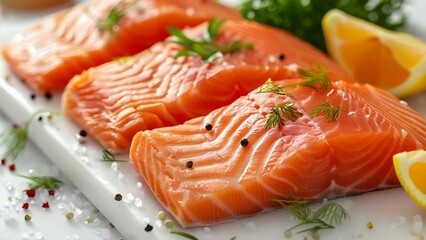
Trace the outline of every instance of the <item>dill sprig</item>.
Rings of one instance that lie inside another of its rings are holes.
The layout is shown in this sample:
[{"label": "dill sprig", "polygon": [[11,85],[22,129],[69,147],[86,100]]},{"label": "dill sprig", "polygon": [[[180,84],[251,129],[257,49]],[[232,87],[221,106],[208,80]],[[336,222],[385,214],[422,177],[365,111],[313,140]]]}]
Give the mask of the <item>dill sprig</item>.
[{"label": "dill sprig", "polygon": [[54,177],[48,176],[33,176],[17,175],[19,176],[27,179],[31,181],[28,185],[30,188],[35,189],[44,188],[48,190],[53,189],[58,189],[63,183],[62,181]]},{"label": "dill sprig", "polygon": [[114,6],[110,9],[107,15],[103,19],[99,19],[97,23],[97,27],[99,32],[108,32],[110,33],[118,31],[120,22],[125,15],[127,10],[131,7],[134,6],[136,1],[127,2],[123,1],[120,1]]},{"label": "dill sprig", "polygon": [[276,127],[280,128],[283,124],[284,125],[286,120],[289,120],[293,122],[299,117],[302,113],[296,110],[294,106],[296,102],[285,102],[280,104],[276,104],[276,106],[272,108],[268,119],[265,128],[268,129],[272,127]]},{"label": "dill sprig", "polygon": [[301,69],[300,68],[299,73],[304,79],[304,80],[297,83],[297,85],[307,86],[316,90],[319,90],[324,92],[330,89],[332,85],[328,75],[328,72],[323,65],[312,65],[310,69]]},{"label": "dill sprig", "polygon": [[180,231],[170,231],[171,235],[172,234],[178,235],[191,240],[198,240],[198,238],[194,236],[193,235],[186,232]]},{"label": "dill sprig", "polygon": [[116,158],[111,152],[106,149],[105,148],[102,152],[102,156],[101,161],[106,162],[127,162],[127,160],[123,160],[117,159]]},{"label": "dill sprig", "polygon": [[282,86],[274,82],[270,79],[269,79],[262,85],[257,93],[273,93],[281,95],[285,95],[291,97],[292,97],[291,93],[286,89],[285,90],[286,86]]},{"label": "dill sprig", "polygon": [[315,211],[311,210],[309,206],[309,201],[303,200],[284,200],[272,199],[270,200],[279,203],[282,207],[290,212],[299,222],[299,223],[285,231],[286,235],[291,235],[291,232],[296,229],[301,229],[296,233],[307,233],[308,235],[312,235],[316,233],[322,229],[331,229],[335,228],[335,225],[340,224],[344,220],[350,218],[349,213],[339,204],[335,202],[330,202],[323,204],[320,208]]},{"label": "dill sprig", "polygon": [[175,55],[175,58],[192,55],[196,55],[200,56],[203,60],[207,62],[211,62],[226,53],[232,54],[239,51],[244,48],[252,49],[254,44],[240,41],[232,41],[227,44],[223,45],[219,45],[214,42],[215,38],[220,34],[220,29],[226,20],[219,20],[212,18],[208,23],[207,32],[203,36],[202,40],[198,41],[198,40],[191,39],[184,34],[180,29],[173,27],[169,27],[167,30],[170,34],[176,37],[177,39],[170,42],[178,44],[185,48],[181,50]]},{"label": "dill sprig", "polygon": [[311,65],[311,69],[300,69],[299,73],[303,80],[297,82],[285,85],[280,85],[270,79],[267,80],[259,89],[258,93],[274,93],[282,95],[286,95],[292,98],[292,96],[288,89],[293,88],[297,86],[305,86],[313,89],[318,90],[323,92],[328,90],[332,87],[332,83],[329,78],[327,69],[322,65]]},{"label": "dill sprig", "polygon": [[[170,231],[171,234],[177,235],[183,237],[187,239],[194,240],[198,240],[198,238],[193,235],[186,232],[180,231]],[[230,238],[230,240],[236,240],[236,239],[235,235],[234,237]]]},{"label": "dill sprig", "polygon": [[344,107],[340,105],[338,106],[331,105],[331,104],[325,101],[323,101],[323,103],[319,105],[312,108],[310,115],[311,117],[315,117],[320,115],[324,115],[324,116],[329,122],[337,120],[340,114],[340,112],[343,108]]},{"label": "dill sprig", "polygon": [[25,121],[19,125],[14,125],[0,133],[0,140],[1,158],[7,158],[11,157],[12,159],[16,159],[22,152],[25,148],[27,141],[28,137],[28,133],[29,127],[32,121],[39,115],[43,113],[56,114],[56,112],[48,110],[39,110],[34,113]]}]

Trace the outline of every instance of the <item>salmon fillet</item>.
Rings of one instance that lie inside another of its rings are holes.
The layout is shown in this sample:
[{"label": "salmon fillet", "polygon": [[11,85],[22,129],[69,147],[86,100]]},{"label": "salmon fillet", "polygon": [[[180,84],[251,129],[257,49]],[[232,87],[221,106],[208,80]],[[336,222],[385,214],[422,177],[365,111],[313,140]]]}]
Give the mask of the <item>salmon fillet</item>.
[{"label": "salmon fillet", "polygon": [[[271,93],[260,94],[255,91],[238,99],[230,105],[216,110],[206,116],[193,119],[180,125],[139,132],[134,138],[130,150],[130,157],[135,169],[142,177],[165,208],[185,227],[210,224],[254,214],[277,205],[269,199],[300,199],[317,200],[360,193],[395,186],[399,184],[393,168],[392,159],[393,154],[403,151],[426,148],[426,121],[423,117],[391,95],[368,85],[351,84],[339,81],[334,84],[332,89],[324,93],[302,86],[296,87],[292,92],[293,98]],[[294,101],[296,110],[303,114],[293,122],[287,121],[284,126],[264,129],[272,107],[286,101]],[[324,101],[335,106],[343,106],[337,121],[328,121],[322,114],[312,118],[309,111]],[[247,147],[241,144],[241,139],[247,139]],[[206,123],[212,126],[210,131],[206,129]]]},{"label": "salmon fillet", "polygon": [[[252,43],[255,49],[244,49],[231,55],[227,55],[212,62],[205,62],[198,56],[175,58],[175,54],[183,47],[169,42],[175,38],[170,38],[125,61],[115,61],[88,70],[72,79],[63,93],[63,111],[106,148],[114,152],[128,151],[133,137],[138,131],[179,124],[192,118],[205,115],[213,110],[231,103],[236,99],[264,83],[268,78],[277,79],[286,79],[298,77],[298,68],[309,68],[312,63],[321,63],[330,71],[332,79],[344,79],[348,81],[352,79],[332,61],[317,49],[283,31],[248,21],[228,21],[221,27],[221,32],[217,39],[218,44],[234,41],[243,41]],[[185,30],[185,34],[193,38],[200,38],[206,31],[207,24],[205,23],[194,28]]]},{"label": "salmon fillet", "polygon": [[[239,13],[235,10],[209,0],[97,0],[85,4],[81,4],[48,17],[43,21],[18,34],[4,45],[2,49],[3,55],[13,70],[35,90],[39,92],[61,91],[74,75],[79,74],[84,70],[101,64],[122,56],[136,54],[168,36],[166,27],[173,26],[181,28],[185,26],[195,26],[205,21],[214,15],[221,18],[234,19],[240,19]],[[104,21],[112,11],[113,20],[119,14],[124,14],[115,26],[113,21]],[[113,32],[99,28],[103,24],[115,28]],[[114,9],[122,9],[119,13]]]}]

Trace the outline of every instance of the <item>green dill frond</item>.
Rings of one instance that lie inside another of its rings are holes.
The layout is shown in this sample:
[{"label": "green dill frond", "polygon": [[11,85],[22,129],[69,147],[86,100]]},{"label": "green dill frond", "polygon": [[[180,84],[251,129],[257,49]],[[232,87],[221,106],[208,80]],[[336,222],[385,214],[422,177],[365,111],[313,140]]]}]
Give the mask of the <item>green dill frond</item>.
[{"label": "green dill frond", "polygon": [[17,175],[19,176],[27,179],[31,182],[27,185],[31,188],[35,189],[44,188],[48,190],[53,189],[59,189],[60,187],[63,183],[62,181],[54,177],[46,176],[33,176]]},{"label": "green dill frond", "polygon": [[276,127],[280,128],[283,124],[284,125],[286,120],[289,120],[293,122],[296,121],[297,118],[303,114],[297,110],[294,106],[296,102],[283,102],[285,103],[278,104],[277,103],[275,107],[271,108],[271,111],[265,127],[267,129],[271,128],[272,127]]},{"label": "green dill frond", "polygon": [[343,107],[344,106],[338,105],[340,106],[334,106],[325,101],[323,101],[323,103],[319,105],[312,108],[310,115],[312,117],[316,117],[320,115],[323,115],[329,122],[337,120]]},{"label": "green dill frond", "polygon": [[116,158],[111,152],[106,149],[105,148],[102,152],[102,156],[101,161],[106,162],[129,162],[126,160],[122,160],[116,159]]}]

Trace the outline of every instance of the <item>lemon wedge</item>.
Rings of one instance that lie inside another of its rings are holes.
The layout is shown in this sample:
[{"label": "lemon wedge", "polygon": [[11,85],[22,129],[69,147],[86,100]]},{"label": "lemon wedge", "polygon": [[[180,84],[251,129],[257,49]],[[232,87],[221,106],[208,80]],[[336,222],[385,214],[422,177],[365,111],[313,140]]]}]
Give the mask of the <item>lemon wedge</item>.
[{"label": "lemon wedge", "polygon": [[398,178],[401,184],[410,197],[420,206],[426,210],[426,150],[413,150],[415,151],[404,152],[393,155],[393,161],[395,170]]},{"label": "lemon wedge", "polygon": [[367,83],[386,90],[401,98],[414,94],[426,89],[426,43],[410,35],[405,33],[389,31],[376,25],[366,21],[349,15],[337,9],[332,9],[323,17],[322,24],[327,48],[331,56],[344,68],[351,73],[357,82]]}]

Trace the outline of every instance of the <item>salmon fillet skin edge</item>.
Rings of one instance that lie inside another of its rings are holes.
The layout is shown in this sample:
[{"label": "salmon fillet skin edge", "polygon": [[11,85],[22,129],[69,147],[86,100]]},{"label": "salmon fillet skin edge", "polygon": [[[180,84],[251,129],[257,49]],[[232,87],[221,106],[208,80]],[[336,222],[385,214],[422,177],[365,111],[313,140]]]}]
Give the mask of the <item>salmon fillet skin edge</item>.
[{"label": "salmon fillet skin edge", "polygon": [[[251,215],[278,206],[269,199],[304,199],[312,201],[360,193],[399,185],[392,163],[392,156],[399,152],[426,148],[426,122],[425,118],[390,94],[368,85],[352,84],[337,80],[329,91],[323,93],[304,86],[299,86],[292,90],[293,99],[287,96],[270,93],[259,93],[255,90],[246,96],[241,97],[231,104],[216,110],[205,116],[190,120],[181,125],[139,132],[134,138],[130,150],[130,159],[136,170],[142,177],[160,202],[177,220],[184,227],[201,226]],[[302,114],[293,122],[287,120],[283,126],[265,129],[266,122],[272,107],[277,103],[293,101],[295,108]],[[309,111],[325,101],[331,105],[343,107],[336,121],[328,121],[322,114],[312,118]],[[211,124],[211,131],[206,128],[206,124]],[[241,139],[246,139],[245,144],[241,144]]]},{"label": "salmon fillet skin edge", "polygon": [[[170,26],[181,28],[187,26],[195,26],[214,16],[227,19],[241,19],[239,13],[235,10],[210,0],[94,0],[89,2],[80,4],[49,16],[39,23],[17,34],[2,46],[2,52],[5,60],[16,74],[21,78],[34,90],[41,93],[58,91],[62,90],[73,76],[87,69],[112,60],[119,57],[136,54],[168,36],[166,28]],[[115,24],[113,18],[109,18],[110,14],[114,16],[123,15]]]},{"label": "salmon fillet skin edge", "polygon": [[[139,131],[180,124],[192,118],[205,115],[213,110],[231,103],[236,99],[263,84],[268,78],[277,79],[287,79],[297,77],[299,68],[310,68],[311,64],[320,63],[330,72],[330,79],[352,81],[351,77],[320,51],[286,32],[268,26],[247,21],[228,21],[224,23],[216,40],[217,44],[224,44],[233,41],[243,41],[253,43],[253,49],[246,48],[232,54],[226,54],[212,62],[205,62],[198,56],[174,58],[182,46],[169,42],[176,38],[171,37],[124,61],[114,61],[92,68],[73,78],[67,86],[62,97],[62,109],[67,116],[77,123],[104,147],[113,152],[128,152],[132,138]],[[185,29],[184,33],[193,39],[199,39],[207,32],[207,22],[193,28]]]}]

